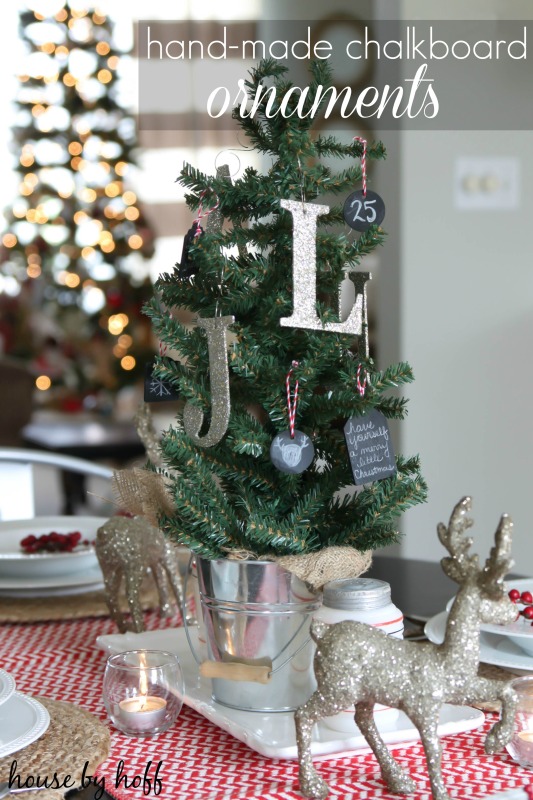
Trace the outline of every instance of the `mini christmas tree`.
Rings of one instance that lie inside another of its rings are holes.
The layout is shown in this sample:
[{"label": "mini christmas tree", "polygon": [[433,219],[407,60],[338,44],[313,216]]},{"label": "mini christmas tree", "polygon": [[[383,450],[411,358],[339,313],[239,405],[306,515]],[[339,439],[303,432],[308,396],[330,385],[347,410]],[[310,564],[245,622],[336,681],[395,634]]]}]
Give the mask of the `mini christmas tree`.
[{"label": "mini christmas tree", "polygon": [[[377,411],[387,418],[402,419],[406,401],[388,392],[414,379],[409,364],[402,363],[378,372],[367,352],[364,283],[369,276],[355,270],[364,256],[383,243],[384,231],[374,224],[353,240],[337,230],[344,223],[342,205],[319,208],[309,202],[326,195],[344,198],[361,182],[361,144],[342,145],[334,137],[312,135],[312,117],[273,115],[290,86],[283,67],[268,59],[252,71],[247,87],[253,97],[265,80],[276,88],[276,101],[268,111],[266,94],[253,118],[234,115],[256,149],[273,161],[266,175],[250,168],[233,184],[219,173],[215,179],[186,164],[180,181],[190,192],[185,199],[191,209],[216,208],[229,224],[201,233],[194,224],[187,252],[172,274],[163,274],[155,285],[160,296],[146,307],[160,341],[180,353],[180,360],[159,356],[154,373],[177,388],[187,404],[161,442],[175,511],[161,516],[160,523],[168,537],[211,559],[240,549],[256,556],[308,554],[333,545],[346,545],[365,552],[397,540],[396,519],[407,508],[426,499],[426,490],[417,457],[398,457],[387,478],[366,481],[356,492],[344,429],[348,419],[368,420]],[[347,270],[354,283],[358,300],[359,337],[347,332],[351,324],[338,321],[338,288]],[[277,467],[274,441],[281,431],[288,435],[279,448],[290,447],[294,426],[314,449],[309,467],[301,471],[298,456]],[[316,239],[317,299],[310,308],[304,293],[313,297],[314,286],[297,285],[295,260],[312,274]],[[309,105],[318,86],[331,84],[329,69],[324,63],[313,65]],[[198,315],[196,328],[182,325],[169,311],[182,306]],[[348,167],[336,175],[320,161],[323,157],[348,159]],[[313,217],[318,231],[302,241],[298,226]],[[384,147],[380,143],[368,148],[368,158],[384,158]],[[302,299],[307,305],[307,317],[295,308]]]},{"label": "mini christmas tree", "polygon": [[[122,55],[115,45],[112,21],[92,6],[58,1],[46,16],[29,9],[20,12],[20,31],[27,53],[17,101],[14,147],[21,180],[18,197],[6,214],[8,225],[0,255],[2,273],[24,283],[32,314],[34,339],[23,347],[13,346],[12,355],[42,360],[36,364],[45,373],[48,366],[39,346],[53,338],[55,349],[61,348],[63,360],[74,363],[78,391],[101,386],[116,388],[142,370],[150,344],[141,310],[152,289],[146,277],[132,279],[136,259],[153,255],[153,234],[135,195],[126,184],[134,158],[136,135],[134,116],[121,103],[117,73]],[[62,368],[51,376],[59,382],[74,371]]]}]

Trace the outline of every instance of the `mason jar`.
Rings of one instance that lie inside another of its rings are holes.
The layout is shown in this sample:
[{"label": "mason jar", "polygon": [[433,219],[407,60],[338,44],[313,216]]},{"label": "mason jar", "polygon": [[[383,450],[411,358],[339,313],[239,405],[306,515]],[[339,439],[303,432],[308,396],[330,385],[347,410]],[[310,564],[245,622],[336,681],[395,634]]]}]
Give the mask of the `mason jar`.
[{"label": "mason jar", "polygon": [[[381,629],[395,638],[403,638],[404,624],[403,613],[391,602],[391,589],[389,583],[373,578],[348,578],[327,583],[323,588],[323,605],[313,614],[314,618],[331,624],[347,620],[362,622]],[[326,726],[336,731],[355,735],[359,732],[354,719],[355,708],[351,707],[331,717],[326,717],[322,720]],[[374,708],[375,720],[379,727],[384,729],[394,724],[399,715],[399,710],[377,704]]]}]

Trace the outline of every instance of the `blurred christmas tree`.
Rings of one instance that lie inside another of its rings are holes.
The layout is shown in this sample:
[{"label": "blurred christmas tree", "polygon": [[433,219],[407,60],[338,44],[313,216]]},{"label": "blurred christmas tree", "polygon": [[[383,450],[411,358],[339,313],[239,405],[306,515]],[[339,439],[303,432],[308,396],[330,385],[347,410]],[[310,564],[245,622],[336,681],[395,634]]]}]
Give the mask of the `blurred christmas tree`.
[{"label": "blurred christmas tree", "polygon": [[141,210],[135,193],[126,187],[136,143],[135,118],[121,105],[117,72],[122,54],[116,49],[112,22],[96,9],[58,0],[48,16],[28,8],[20,13],[20,33],[28,52],[16,102],[18,109],[13,133],[20,177],[19,196],[6,214],[9,228],[2,238],[1,271],[22,284],[21,305],[30,303],[31,335],[21,338],[4,336],[4,349],[29,360],[55,383],[66,383],[78,394],[101,387],[116,389],[141,373],[150,350],[150,334],[140,308],[151,290],[139,260],[153,255],[153,234]]}]

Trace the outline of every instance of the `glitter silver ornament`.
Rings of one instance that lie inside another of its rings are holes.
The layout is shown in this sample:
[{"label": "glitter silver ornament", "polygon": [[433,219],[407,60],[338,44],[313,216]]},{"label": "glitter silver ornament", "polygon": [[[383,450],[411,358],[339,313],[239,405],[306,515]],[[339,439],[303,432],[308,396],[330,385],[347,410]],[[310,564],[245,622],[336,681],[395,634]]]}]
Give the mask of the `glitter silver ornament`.
[{"label": "glitter silver ornament", "polygon": [[131,629],[136,632],[141,632],[145,629],[140,597],[141,586],[149,568],[157,587],[159,595],[159,605],[161,616],[172,616],[173,606],[169,589],[169,583],[180,610],[182,606],[182,588],[179,576],[179,562],[177,552],[172,544],[167,541],[160,530],[151,526],[147,519],[141,516],[132,517],[114,516],[98,529],[96,539],[96,553],[104,578],[106,600],[111,616],[122,633],[128,630],[124,615],[120,607],[120,589],[123,581],[127,600],[132,619]]},{"label": "glitter silver ornament", "polygon": [[382,631],[359,622],[345,621],[330,625],[318,620],[312,623],[311,634],[317,645],[314,667],[318,688],[307,702],[296,711],[295,719],[300,769],[300,789],[305,797],[319,799],[327,797],[329,787],[313,768],[310,747],[313,724],[321,719],[354,705],[356,722],[379,762],[383,778],[392,793],[410,793],[416,790],[416,784],[399,766],[382,740],[373,717],[374,704],[379,703],[403,710],[418,729],[425,751],[433,798],[437,800],[450,800],[441,776],[441,746],[437,731],[440,706],[444,703],[469,704],[482,700],[500,700],[502,705],[501,718],[486,736],[485,750],[489,755],[502,748],[511,738],[517,697],[510,683],[478,677],[480,623],[508,624],[516,618],[516,609],[504,592],[503,577],[512,565],[510,558],[512,522],[506,515],[502,516],[496,533],[495,544],[484,568],[480,570],[477,555],[467,555],[472,539],[463,536],[473,522],[466,516],[471,507],[470,498],[464,498],[453,510],[448,527],[441,523],[438,527],[439,539],[451,555],[441,562],[444,573],[461,585],[448,618],[444,642],[440,645],[411,642],[390,637]]},{"label": "glitter silver ornament", "polygon": [[[216,233],[221,231],[222,229],[224,218],[218,206],[208,214],[205,226],[206,233]],[[226,180],[231,181],[229,166],[225,163],[216,169],[216,178],[220,180]]]},{"label": "glitter silver ornament", "polygon": [[350,275],[356,289],[356,298],[348,318],[343,322],[321,322],[316,311],[316,274],[317,270],[316,257],[316,243],[317,217],[329,212],[329,207],[325,205],[309,204],[293,200],[281,200],[279,204],[293,215],[293,314],[289,317],[283,317],[279,320],[281,326],[320,330],[355,335],[364,339],[364,355],[368,354],[366,314],[366,281],[370,279],[370,273],[354,273]]},{"label": "glitter silver ornament", "polygon": [[197,318],[197,325],[205,330],[208,339],[209,361],[209,369],[212,404],[210,428],[204,436],[199,436],[204,418],[203,411],[189,401],[184,405],[183,420],[185,431],[195,444],[204,447],[210,447],[216,445],[224,436],[227,430],[230,414],[230,398],[229,371],[227,353],[227,328],[236,321],[232,315],[212,318]]}]

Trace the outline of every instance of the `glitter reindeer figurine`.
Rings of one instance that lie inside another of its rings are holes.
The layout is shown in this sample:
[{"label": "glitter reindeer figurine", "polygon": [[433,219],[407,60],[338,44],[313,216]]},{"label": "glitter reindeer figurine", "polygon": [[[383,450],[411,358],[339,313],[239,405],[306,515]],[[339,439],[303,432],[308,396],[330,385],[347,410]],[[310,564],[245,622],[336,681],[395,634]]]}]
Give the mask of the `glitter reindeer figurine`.
[{"label": "glitter reindeer figurine", "polygon": [[416,790],[416,785],[393,758],[380,736],[373,715],[374,704],[379,703],[403,710],[418,729],[424,747],[433,799],[450,800],[441,773],[441,747],[437,732],[440,706],[444,703],[463,705],[479,701],[500,700],[502,705],[501,719],[494,725],[485,740],[485,751],[490,755],[502,748],[511,739],[516,697],[509,683],[478,677],[480,623],[508,624],[516,618],[516,609],[504,591],[503,578],[512,565],[510,558],[512,522],[506,515],[502,516],[496,533],[494,546],[484,568],[479,568],[478,557],[468,553],[472,540],[464,535],[473,522],[466,516],[472,505],[468,497],[457,503],[447,528],[442,522],[438,527],[439,539],[451,555],[441,561],[443,572],[460,586],[448,618],[443,644],[417,643],[393,638],[380,630],[359,622],[345,621],[330,625],[317,620],[312,623],[311,634],[317,645],[314,667],[318,688],[307,702],[296,711],[295,718],[300,768],[300,788],[305,797],[319,799],[327,797],[329,787],[313,768],[310,748],[313,724],[320,719],[354,706],[356,722],[380,764],[382,775],[392,793],[408,794]]}]

